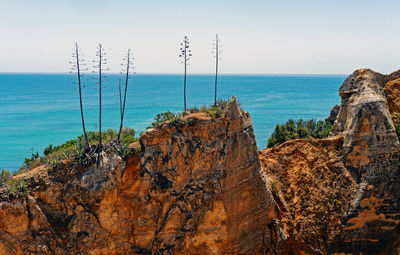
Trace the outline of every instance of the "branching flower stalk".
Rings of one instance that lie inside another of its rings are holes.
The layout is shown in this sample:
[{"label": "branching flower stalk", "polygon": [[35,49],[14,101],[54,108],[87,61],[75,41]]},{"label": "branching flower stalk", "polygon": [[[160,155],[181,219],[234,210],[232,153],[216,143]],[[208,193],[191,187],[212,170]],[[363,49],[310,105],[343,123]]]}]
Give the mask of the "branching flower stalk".
[{"label": "branching flower stalk", "polygon": [[79,57],[82,55],[78,46],[78,44],[76,41],[72,56],[74,60],[74,61],[70,62],[71,65],[72,63],[72,71],[76,71],[77,75],[77,82],[79,94],[80,104],[81,118],[84,137],[86,144],[87,148],[89,145],[89,143],[85,127],[84,115],[83,113],[82,92],[82,85],[81,81],[82,75],[81,71],[87,71],[87,68],[81,66],[85,66],[83,62],[85,61]]},{"label": "branching flower stalk", "polygon": [[130,49],[129,48],[126,56],[123,60],[127,61],[126,62],[125,70],[124,68],[121,73],[124,72],[125,74],[125,80],[124,95],[122,107],[121,116],[120,126],[118,136],[118,140],[120,140],[123,124],[124,115],[125,111],[126,99],[128,84],[131,72],[131,70],[133,74],[134,65],[133,67],[133,62],[134,58],[131,55]]},{"label": "branching flower stalk", "polygon": [[184,65],[184,111],[186,111],[186,77],[188,61],[189,61],[191,56],[192,56],[191,51],[189,48],[189,41],[187,36],[185,36],[183,41],[181,44],[180,53],[179,57],[183,59],[181,63],[185,64]]},{"label": "branching flower stalk", "polygon": [[214,106],[218,105],[217,104],[217,90],[218,74],[219,60],[221,60],[220,57],[221,51],[220,41],[218,37],[218,34],[216,34],[216,39],[215,39],[213,52],[215,60],[215,91],[214,102]]}]

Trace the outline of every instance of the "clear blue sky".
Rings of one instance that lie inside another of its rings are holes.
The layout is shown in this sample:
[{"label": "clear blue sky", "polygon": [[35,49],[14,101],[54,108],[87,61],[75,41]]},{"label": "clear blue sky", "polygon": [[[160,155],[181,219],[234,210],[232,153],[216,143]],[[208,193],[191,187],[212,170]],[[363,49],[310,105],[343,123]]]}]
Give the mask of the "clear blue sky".
[{"label": "clear blue sky", "polygon": [[204,0],[200,1],[156,0],[111,0],[24,0],[0,0],[0,72],[67,72],[73,43],[78,40],[87,60],[94,59],[97,42],[102,42],[109,55],[109,66],[112,72],[119,72],[121,58],[128,47],[132,49],[136,58],[137,73],[180,73],[182,69],[178,56],[179,44],[184,35],[188,35],[192,45],[193,57],[189,71],[195,73],[213,73],[212,43],[215,33],[219,33],[223,45],[221,73],[349,73],[359,67],[369,67],[380,72],[387,73],[400,68],[400,35],[398,31],[400,23],[400,1],[390,0],[256,0]]}]

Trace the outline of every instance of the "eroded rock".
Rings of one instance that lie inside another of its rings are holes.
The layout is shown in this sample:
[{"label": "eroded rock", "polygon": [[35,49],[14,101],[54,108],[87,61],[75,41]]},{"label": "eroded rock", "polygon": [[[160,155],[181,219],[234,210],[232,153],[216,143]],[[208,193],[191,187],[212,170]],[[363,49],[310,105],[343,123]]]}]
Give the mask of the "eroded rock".
[{"label": "eroded rock", "polygon": [[250,116],[239,107],[234,98],[229,104],[223,117],[217,119],[186,116],[184,125],[177,126],[166,123],[143,134],[140,139],[141,150],[125,162],[113,153],[104,154],[99,163],[83,169],[68,161],[53,169],[46,168],[47,174],[31,175],[32,178],[43,178],[42,185],[27,197],[17,200],[0,202],[0,211],[3,223],[0,219],[0,248],[8,254],[278,254],[285,239],[280,227],[278,208],[265,182],[265,177],[261,167]]},{"label": "eroded rock", "polygon": [[340,106],[338,105],[336,105],[331,109],[330,114],[325,120],[330,122],[333,125],[336,119],[340,109]]},{"label": "eroded rock", "polygon": [[[313,254],[397,254],[400,241],[400,192],[400,162],[399,143],[391,116],[396,108],[397,83],[400,73],[396,72],[389,75],[383,75],[367,69],[361,69],[356,71],[345,80],[339,91],[342,101],[333,129],[333,137],[327,139],[310,141],[298,140],[290,141],[272,149],[261,151],[261,162],[272,184],[282,183],[282,189],[273,189],[279,205],[284,208],[282,215],[282,222],[288,237],[284,252],[292,254],[308,253]],[[342,139],[343,143],[331,142]]]},{"label": "eroded rock", "polygon": [[282,216],[282,224],[288,239],[285,245],[284,254],[328,254],[328,244],[334,241],[342,226],[341,221],[342,215],[348,210],[353,195],[356,191],[357,183],[344,165],[340,153],[343,141],[340,136],[321,140],[297,140],[289,141],[277,147],[261,151],[260,156],[263,167],[268,177],[268,183],[279,206]]}]

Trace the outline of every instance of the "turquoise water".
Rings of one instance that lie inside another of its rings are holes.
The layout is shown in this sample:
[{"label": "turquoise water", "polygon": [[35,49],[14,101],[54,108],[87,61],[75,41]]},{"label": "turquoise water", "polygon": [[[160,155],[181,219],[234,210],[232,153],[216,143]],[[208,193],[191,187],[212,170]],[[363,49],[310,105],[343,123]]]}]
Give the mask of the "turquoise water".
[{"label": "turquoise water", "polygon": [[[24,158],[30,156],[33,150],[41,153],[49,144],[58,145],[69,139],[74,138],[82,133],[80,115],[78,91],[72,83],[74,76],[63,74],[0,74],[0,169],[5,168],[14,170],[20,167]],[[219,80],[219,97],[225,99],[235,95],[242,108],[250,112],[252,118],[259,149],[265,148],[268,138],[276,124],[284,123],[288,119],[309,118],[323,119],[328,115],[332,105],[341,103],[337,92],[346,75],[220,75]],[[156,114],[167,110],[178,111],[183,109],[182,75],[160,75],[135,75],[128,90],[125,124],[134,128],[139,133],[149,126]],[[103,128],[118,128],[119,118],[118,75],[108,75],[103,93]],[[188,108],[213,103],[213,75],[192,75],[188,77],[187,94]],[[83,91],[86,123],[88,131],[97,129],[98,113],[98,91],[93,80],[90,76]]]}]

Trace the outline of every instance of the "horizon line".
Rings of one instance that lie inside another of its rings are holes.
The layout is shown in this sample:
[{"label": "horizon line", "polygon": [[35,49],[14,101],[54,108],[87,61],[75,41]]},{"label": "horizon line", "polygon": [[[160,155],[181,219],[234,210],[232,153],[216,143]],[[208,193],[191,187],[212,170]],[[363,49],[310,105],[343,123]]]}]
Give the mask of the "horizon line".
[{"label": "horizon line", "polygon": [[[345,76],[350,74],[340,73],[218,73],[218,75],[234,75],[241,76],[239,75],[248,76],[288,76],[319,76],[317,75],[324,76]],[[5,74],[59,74],[61,75],[70,74],[69,72],[0,72],[0,75]],[[132,75],[184,75],[181,73],[171,73],[153,72],[155,73],[149,72],[145,72],[141,73],[136,73]],[[194,75],[215,75],[215,73],[188,73],[187,76]],[[121,75],[120,73],[110,72],[105,74],[114,75]],[[97,74],[87,73],[83,73],[86,75],[95,75]]]}]

